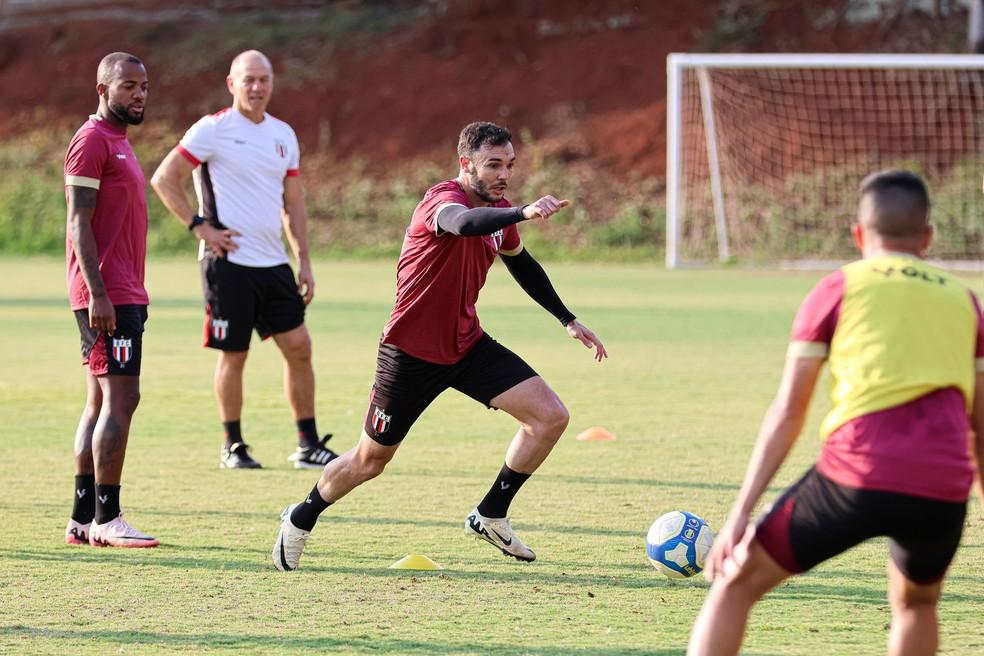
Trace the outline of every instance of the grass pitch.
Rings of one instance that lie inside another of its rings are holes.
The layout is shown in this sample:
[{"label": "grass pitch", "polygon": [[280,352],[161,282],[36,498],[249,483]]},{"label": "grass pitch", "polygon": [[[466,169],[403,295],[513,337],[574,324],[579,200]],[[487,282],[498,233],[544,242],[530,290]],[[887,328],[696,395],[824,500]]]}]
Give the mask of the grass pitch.
[{"label": "grass pitch", "polygon": [[[275,572],[269,558],[281,508],[308,492],[319,473],[288,467],[295,433],[282,391],[281,365],[273,344],[255,342],[247,365],[244,433],[264,471],[220,471],[217,467],[221,434],[210,384],[215,355],[200,348],[202,311],[196,263],[190,258],[152,261],[147,272],[152,301],[145,339],[142,402],[132,428],[122,498],[127,518],[163,541],[159,549],[139,551],[69,547],[61,541],[71,502],[73,435],[84,397],[77,332],[65,299],[63,263],[57,259],[0,259],[0,426],[0,512],[0,653],[109,652],[124,653],[681,654],[707,587],[700,581],[668,582],[645,562],[644,539],[649,523],[668,509],[687,509],[720,526],[739,484],[758,424],[778,380],[791,318],[817,274],[722,271],[666,272],[654,266],[554,265],[546,267],[570,308],[607,343],[612,358],[599,366],[518,288],[500,266],[493,269],[479,307],[485,329],[529,361],[553,385],[572,412],[571,429],[513,503],[514,526],[539,555],[535,564],[518,563],[462,535],[462,520],[492,482],[514,428],[512,420],[449,391],[424,414],[385,473],[326,511],[296,573]],[[883,653],[889,614],[885,593],[886,544],[876,540],[778,588],[752,616],[746,654],[855,654]],[[356,441],[371,384],[376,343],[393,301],[394,262],[363,263],[316,262],[317,297],[307,316],[314,342],[320,429],[336,433],[332,446],[343,451]],[[973,502],[961,551],[950,573],[941,609],[943,654],[983,654],[984,534],[980,506]],[[827,404],[819,398],[806,431],[776,483],[790,484],[817,455],[816,426]],[[386,566],[408,553],[424,553],[447,568],[435,573],[388,570]],[[615,442],[577,443],[574,434],[598,424],[619,436]]]}]

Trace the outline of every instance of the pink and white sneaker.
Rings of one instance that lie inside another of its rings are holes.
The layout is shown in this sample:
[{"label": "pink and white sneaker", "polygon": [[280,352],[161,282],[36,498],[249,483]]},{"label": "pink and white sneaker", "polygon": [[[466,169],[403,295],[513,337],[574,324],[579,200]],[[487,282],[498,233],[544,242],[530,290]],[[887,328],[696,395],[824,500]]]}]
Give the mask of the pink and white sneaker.
[{"label": "pink and white sneaker", "polygon": [[97,524],[93,522],[90,528],[89,535],[90,545],[97,547],[144,548],[155,547],[160,544],[158,540],[141,532],[127,523],[123,518],[123,514],[121,513],[116,518],[104,524]]},{"label": "pink and white sneaker", "polygon": [[67,525],[65,533],[65,540],[68,545],[90,545],[89,537],[91,522],[83,524],[76,521],[70,518]]}]

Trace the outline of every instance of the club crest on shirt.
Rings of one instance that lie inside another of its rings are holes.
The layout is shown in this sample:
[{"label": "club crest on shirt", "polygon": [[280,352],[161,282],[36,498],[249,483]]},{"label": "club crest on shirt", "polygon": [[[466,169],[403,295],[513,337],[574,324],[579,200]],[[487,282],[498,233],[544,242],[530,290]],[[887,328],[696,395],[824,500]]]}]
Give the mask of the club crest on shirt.
[{"label": "club crest on shirt", "polygon": [[381,409],[375,405],[372,423],[373,430],[378,434],[384,433],[388,430],[391,421],[392,415],[388,415]]},{"label": "club crest on shirt", "polygon": [[278,140],[275,144],[275,148],[278,155],[282,158],[286,158],[287,154],[287,149],[286,145],[282,142]]},{"label": "club crest on shirt", "polygon": [[126,338],[115,338],[114,336],[112,346],[112,353],[114,358],[122,369],[129,362],[132,356],[132,339]]},{"label": "club crest on shirt", "polygon": [[497,253],[500,250],[503,239],[503,230],[501,229],[489,235],[492,239],[494,249]]},{"label": "club crest on shirt", "polygon": [[227,335],[228,325],[229,321],[216,318],[211,319],[211,336],[217,341],[223,341]]}]

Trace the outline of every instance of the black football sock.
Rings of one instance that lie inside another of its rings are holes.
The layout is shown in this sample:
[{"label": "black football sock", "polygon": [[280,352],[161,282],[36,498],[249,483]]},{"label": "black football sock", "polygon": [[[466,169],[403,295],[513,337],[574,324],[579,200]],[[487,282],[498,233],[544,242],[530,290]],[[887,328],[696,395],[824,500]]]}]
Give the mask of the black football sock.
[{"label": "black football sock", "polygon": [[293,525],[298,528],[307,531],[311,531],[316,523],[319,516],[331,503],[326,501],[321,497],[316,484],[304,501],[295,507],[290,516],[290,520]]},{"label": "black football sock", "polygon": [[298,443],[302,448],[306,448],[315,446],[320,442],[316,426],[316,421],[314,417],[310,418],[297,420],[296,422],[298,434]]},{"label": "black football sock", "polygon": [[477,510],[483,517],[492,518],[503,518],[507,515],[509,506],[517,492],[531,475],[513,471],[508,466],[504,464],[496,480],[484,498],[478,506]]},{"label": "black football sock", "polygon": [[71,518],[75,521],[81,524],[87,524],[91,522],[95,514],[95,476],[91,475],[75,475],[75,491]]},{"label": "black football sock", "polygon": [[97,500],[95,506],[95,522],[98,524],[104,524],[109,522],[116,518],[120,513],[120,505],[119,501],[121,485],[107,485],[95,483],[95,492]]},{"label": "black football sock", "polygon": [[234,420],[236,421],[223,422],[223,426],[225,434],[225,445],[230,448],[233,444],[243,442],[243,439],[241,433],[241,424],[240,420]]}]

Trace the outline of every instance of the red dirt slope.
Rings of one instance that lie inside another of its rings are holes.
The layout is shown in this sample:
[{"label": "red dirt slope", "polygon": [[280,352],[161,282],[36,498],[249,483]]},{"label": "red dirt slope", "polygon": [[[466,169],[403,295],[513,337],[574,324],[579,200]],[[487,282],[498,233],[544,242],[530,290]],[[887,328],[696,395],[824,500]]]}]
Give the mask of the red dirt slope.
[{"label": "red dirt slope", "polygon": [[[583,159],[614,174],[662,175],[664,167],[665,61],[668,52],[706,49],[772,51],[938,50],[953,45],[940,36],[962,28],[962,16],[936,17],[910,14],[860,27],[848,25],[844,17],[847,0],[811,2],[745,0],[740,2],[676,0],[431,0],[427,2],[391,2],[387,5],[417,14],[382,36],[360,35],[336,43],[328,38],[311,38],[268,49],[278,71],[278,86],[270,110],[295,126],[307,153],[328,152],[340,160],[359,157],[380,173],[395,162],[450,157],[458,128],[469,120],[497,120],[544,143],[549,153],[568,160]],[[112,50],[129,50],[146,59],[153,86],[148,119],[178,132],[202,114],[227,104],[223,78],[230,58],[249,40],[200,39],[198,52],[178,51],[175,45],[195,30],[206,34],[256,2],[173,2],[165,12],[151,1],[71,4],[71,11],[37,10],[0,19],[0,82],[4,90],[0,138],[46,123],[73,127],[95,107],[94,70],[100,56]],[[301,20],[323,10],[323,3],[285,0],[258,4],[277,7]]]}]

